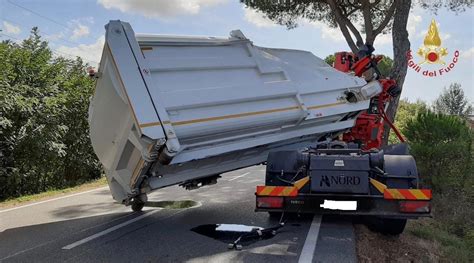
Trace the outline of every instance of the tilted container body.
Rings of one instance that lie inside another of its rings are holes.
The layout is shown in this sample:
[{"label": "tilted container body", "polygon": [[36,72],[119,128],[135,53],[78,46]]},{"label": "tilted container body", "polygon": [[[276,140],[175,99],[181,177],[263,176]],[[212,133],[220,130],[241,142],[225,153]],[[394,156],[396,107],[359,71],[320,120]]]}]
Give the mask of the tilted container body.
[{"label": "tilted container body", "polygon": [[112,20],[106,27],[106,40],[99,68],[96,89],[89,110],[90,135],[93,147],[104,167],[112,194],[117,201],[126,202],[138,194],[174,184],[221,173],[264,162],[269,151],[297,149],[308,146],[329,134],[335,135],[353,126],[357,113],[368,108],[369,99],[349,104],[343,93],[349,89],[357,91],[366,84],[365,80],[335,70],[310,52],[286,49],[264,48],[256,46],[239,31],[232,31],[228,38],[147,35],[136,35],[128,23]]}]

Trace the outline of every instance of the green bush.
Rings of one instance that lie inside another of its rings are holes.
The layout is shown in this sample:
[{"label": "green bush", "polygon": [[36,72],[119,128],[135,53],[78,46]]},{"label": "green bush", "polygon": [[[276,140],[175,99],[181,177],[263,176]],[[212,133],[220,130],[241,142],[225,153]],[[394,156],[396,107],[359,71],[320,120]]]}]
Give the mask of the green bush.
[{"label": "green bush", "polygon": [[27,194],[32,194],[47,190],[61,188],[78,184],[101,176],[101,167],[92,149],[88,135],[87,112],[89,98],[93,93],[94,82],[85,75],[85,64],[79,59],[73,60],[54,56],[47,43],[41,39],[35,27],[29,37],[20,44],[9,41],[0,42],[0,60],[2,64],[0,71],[0,200]]},{"label": "green bush", "polygon": [[450,116],[426,111],[419,114],[413,119],[409,119],[403,132],[407,138],[411,148],[411,152],[416,158],[422,181],[432,187],[438,192],[442,192],[449,191],[454,188],[458,189],[463,187],[468,178],[470,171],[472,159],[472,133],[464,120],[457,116]]},{"label": "green bush", "polygon": [[[411,120],[416,117],[420,113],[428,111],[428,105],[424,102],[419,100],[413,103],[410,102],[406,99],[401,99],[398,106],[397,113],[395,119],[395,124],[403,136],[406,129],[407,123],[410,119]],[[399,139],[393,131],[390,131],[389,140],[389,144],[399,143]]]},{"label": "green bush", "polygon": [[467,240],[474,230],[474,212],[473,163],[473,133],[462,117],[437,114],[427,110],[420,113],[415,117],[408,120],[403,131],[408,140],[412,153],[416,160],[421,180],[424,186],[430,186],[433,190],[433,211],[438,227]]}]

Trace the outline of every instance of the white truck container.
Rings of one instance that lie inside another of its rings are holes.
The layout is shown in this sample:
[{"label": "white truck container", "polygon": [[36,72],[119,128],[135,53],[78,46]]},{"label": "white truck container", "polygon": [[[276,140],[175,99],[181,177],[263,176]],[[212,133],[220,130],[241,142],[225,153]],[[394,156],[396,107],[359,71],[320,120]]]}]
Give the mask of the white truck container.
[{"label": "white truck container", "polygon": [[265,162],[269,151],[304,148],[327,136],[334,137],[352,127],[357,113],[368,108],[369,99],[347,102],[345,94],[348,90],[358,93],[366,83],[363,79],[340,72],[332,68],[321,59],[306,51],[257,47],[238,30],[230,32],[230,38],[151,35],[136,35],[130,25],[120,21],[111,21],[106,27],[106,40],[98,72],[96,88],[89,110],[90,135],[93,147],[105,170],[112,195],[117,201],[129,204],[132,200],[140,198],[145,201],[147,192],[171,185],[214,182],[202,178],[213,178],[221,173]]}]

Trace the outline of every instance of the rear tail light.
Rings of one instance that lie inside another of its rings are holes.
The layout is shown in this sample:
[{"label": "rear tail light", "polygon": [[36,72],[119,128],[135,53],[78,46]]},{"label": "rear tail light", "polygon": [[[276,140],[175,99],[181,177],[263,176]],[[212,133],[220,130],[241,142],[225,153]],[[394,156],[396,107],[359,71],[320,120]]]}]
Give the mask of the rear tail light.
[{"label": "rear tail light", "polygon": [[400,201],[399,204],[399,210],[400,212],[409,213],[429,213],[431,210],[431,205],[429,201]]},{"label": "rear tail light", "polygon": [[282,197],[257,197],[257,207],[260,208],[281,208],[283,207],[283,203],[284,201]]}]

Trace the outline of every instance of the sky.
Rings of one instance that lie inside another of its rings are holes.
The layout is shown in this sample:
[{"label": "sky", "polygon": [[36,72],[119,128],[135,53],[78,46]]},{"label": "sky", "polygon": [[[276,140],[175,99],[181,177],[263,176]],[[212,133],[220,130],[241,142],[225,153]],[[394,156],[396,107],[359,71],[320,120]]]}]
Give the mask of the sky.
[{"label": "sky", "polygon": [[[301,21],[296,29],[288,30],[283,26],[277,25],[260,13],[244,7],[239,0],[73,0],[0,0],[0,40],[9,39],[18,41],[27,37],[31,28],[35,26],[39,27],[41,34],[50,44],[56,55],[71,57],[79,56],[92,65],[98,65],[104,41],[105,25],[110,20],[122,20],[130,23],[136,33],[146,33],[180,35],[221,36],[228,36],[230,31],[238,28],[257,46],[307,50],[322,58],[339,51],[350,50],[338,28],[330,27],[319,21]],[[422,70],[417,72],[409,68],[403,91],[402,97],[412,101],[421,100],[431,102],[436,99],[445,87],[454,82],[460,83],[470,101],[474,103],[474,10],[470,9],[458,14],[442,9],[435,14],[415,6],[411,11],[408,23],[408,30],[415,63],[419,63],[423,60],[415,52],[423,45],[423,41],[432,19],[436,20],[442,42],[442,47],[447,48],[448,53],[443,59],[447,65],[422,65]],[[390,34],[377,36],[375,44],[376,54],[382,54],[392,57],[393,48]],[[459,57],[453,68],[442,76],[430,77],[421,74],[424,70],[433,71],[448,67],[456,53],[459,52]]]}]

